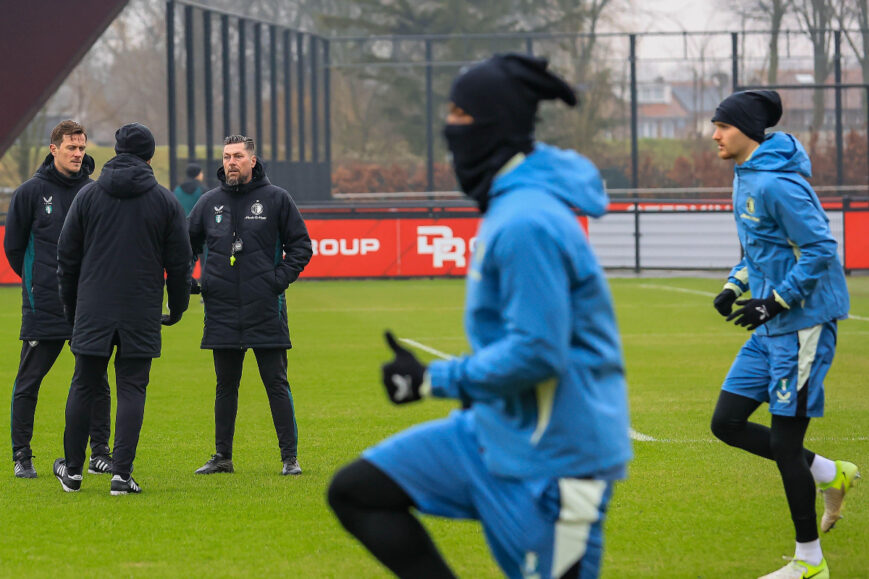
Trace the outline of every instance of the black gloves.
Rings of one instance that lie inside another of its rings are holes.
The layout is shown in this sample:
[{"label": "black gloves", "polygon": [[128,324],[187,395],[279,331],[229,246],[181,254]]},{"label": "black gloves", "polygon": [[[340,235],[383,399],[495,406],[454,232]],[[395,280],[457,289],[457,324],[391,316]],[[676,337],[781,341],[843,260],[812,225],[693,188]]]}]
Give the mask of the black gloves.
[{"label": "black gloves", "polygon": [[748,331],[753,330],[767,322],[785,309],[773,296],[763,299],[748,299],[736,301],[736,305],[743,306],[736,310],[727,317],[727,321],[735,320],[734,324],[745,327]]},{"label": "black gloves", "polygon": [[382,365],[382,373],[383,383],[392,402],[396,404],[401,404],[416,401],[422,399],[421,387],[423,383],[426,367],[418,361],[416,357],[408,350],[399,345],[391,332],[387,331],[385,335],[386,340],[396,356],[393,360]]},{"label": "black gloves", "polygon": [[731,312],[734,301],[737,299],[737,295],[731,288],[726,288],[719,293],[714,299],[713,304],[716,310],[723,316],[728,316]]},{"label": "black gloves", "polygon": [[178,322],[181,318],[181,314],[176,315],[172,313],[168,314],[163,314],[161,317],[161,324],[165,326],[169,326],[173,325]]},{"label": "black gloves", "polygon": [[194,295],[199,294],[201,294],[201,286],[199,282],[199,281],[194,278],[191,278],[191,283],[190,294]]}]

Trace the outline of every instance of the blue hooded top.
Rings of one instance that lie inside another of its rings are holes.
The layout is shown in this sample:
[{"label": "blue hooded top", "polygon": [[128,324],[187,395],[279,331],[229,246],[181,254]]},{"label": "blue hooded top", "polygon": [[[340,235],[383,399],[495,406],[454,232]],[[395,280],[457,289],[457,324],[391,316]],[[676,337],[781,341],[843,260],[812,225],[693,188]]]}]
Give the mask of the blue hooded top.
[{"label": "blue hooded top", "polygon": [[626,387],[621,349],[610,293],[602,270],[573,211],[600,217],[609,203],[599,173],[592,163],[578,154],[540,143],[516,168],[495,178],[490,193],[489,208],[481,225],[467,276],[465,327],[473,353],[446,361],[433,361],[428,370],[434,396],[460,399],[471,405],[464,415],[477,439],[487,468],[496,475],[525,479],[573,476],[614,479],[624,475],[624,466],[631,456]]},{"label": "blue hooded top", "polygon": [[765,139],[746,162],[736,166],[733,187],[733,207],[739,238],[744,250],[744,258],[730,273],[726,286],[739,293],[749,290],[755,298],[766,298],[775,294],[790,307],[755,331],[762,335],[777,335],[795,331],[833,320],[846,318],[849,310],[849,298],[843,268],[837,253],[837,242],[831,233],[828,219],[817,196],[805,178],[811,176],[811,162],[800,142],[790,134],[775,131]]}]

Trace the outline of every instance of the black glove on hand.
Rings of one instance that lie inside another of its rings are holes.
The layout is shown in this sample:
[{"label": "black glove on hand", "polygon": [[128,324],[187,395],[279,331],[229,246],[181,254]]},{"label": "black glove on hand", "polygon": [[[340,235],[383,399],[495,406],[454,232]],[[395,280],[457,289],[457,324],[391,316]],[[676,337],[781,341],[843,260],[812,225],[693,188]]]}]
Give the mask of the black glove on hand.
[{"label": "black glove on hand", "polygon": [[737,306],[743,306],[736,310],[727,317],[727,321],[735,320],[734,324],[745,327],[748,331],[753,330],[767,322],[785,309],[781,304],[776,301],[775,297],[771,296],[769,298],[761,299],[751,299],[739,300],[735,302]]},{"label": "black glove on hand", "polygon": [[736,293],[731,289],[728,288],[721,291],[714,299],[713,304],[716,310],[723,316],[728,316],[731,312],[733,304],[737,298]]},{"label": "black glove on hand", "polygon": [[399,345],[391,332],[387,331],[385,335],[386,341],[396,356],[393,360],[382,365],[382,371],[383,383],[392,402],[396,404],[401,404],[419,400],[423,397],[420,391],[426,369],[410,351]]},{"label": "black glove on hand", "polygon": [[177,316],[171,313],[169,314],[163,314],[161,317],[161,324],[165,326],[171,326],[178,322],[181,318],[181,314],[177,315]]},{"label": "black glove on hand", "polygon": [[199,281],[194,278],[191,278],[191,285],[190,294],[194,295],[199,294],[201,294],[201,286],[199,282]]}]

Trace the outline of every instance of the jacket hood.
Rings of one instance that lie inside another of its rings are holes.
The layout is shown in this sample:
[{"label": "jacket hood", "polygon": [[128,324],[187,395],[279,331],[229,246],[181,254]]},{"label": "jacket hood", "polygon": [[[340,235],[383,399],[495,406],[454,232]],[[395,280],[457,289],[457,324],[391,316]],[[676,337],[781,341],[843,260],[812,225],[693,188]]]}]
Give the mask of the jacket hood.
[{"label": "jacket hood", "polygon": [[140,196],[158,185],[150,165],[140,158],[128,153],[118,155],[107,162],[103,168],[98,180],[99,185],[110,195],[119,198],[131,198]]},{"label": "jacket hood", "polygon": [[741,165],[736,166],[737,170],[792,172],[800,174],[809,179],[812,175],[811,162],[802,144],[792,135],[782,132],[774,132],[767,136],[749,159]]},{"label": "jacket hood", "polygon": [[67,187],[71,187],[89,179],[95,168],[95,163],[93,158],[89,155],[85,154],[83,158],[81,167],[78,173],[68,177],[59,172],[54,163],[54,157],[49,152],[36,173],[37,177],[51,181]]},{"label": "jacket hood", "polygon": [[246,193],[262,186],[271,184],[265,173],[265,170],[261,161],[257,158],[257,162],[252,171],[252,179],[248,183],[232,186],[226,184],[226,176],[223,167],[220,167],[217,172],[217,176],[221,184],[221,189],[231,193]]},{"label": "jacket hood", "polygon": [[535,148],[518,167],[503,175],[496,177],[489,194],[491,200],[512,189],[530,188],[541,189],[554,196],[584,215],[599,217],[605,213],[609,202],[599,171],[588,159],[572,150],[563,150],[553,146],[537,142]]}]

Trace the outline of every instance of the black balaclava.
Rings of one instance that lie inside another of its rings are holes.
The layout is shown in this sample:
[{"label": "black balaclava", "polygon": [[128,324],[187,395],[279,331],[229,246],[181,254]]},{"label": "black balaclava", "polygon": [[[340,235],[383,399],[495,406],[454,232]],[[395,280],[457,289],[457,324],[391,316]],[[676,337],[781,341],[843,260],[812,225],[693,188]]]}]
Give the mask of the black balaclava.
[{"label": "black balaclava", "polygon": [[146,161],[150,160],[153,156],[155,151],[155,140],[150,130],[145,125],[138,123],[130,123],[119,128],[115,134],[116,142],[114,151],[118,154],[132,154]]},{"label": "black balaclava", "polygon": [[548,71],[548,60],[513,53],[494,56],[460,74],[452,84],[449,100],[473,118],[473,123],[466,125],[446,125],[444,133],[459,183],[463,191],[477,202],[481,212],[485,212],[488,204],[488,194],[493,179],[500,168],[518,153],[528,153],[533,150],[535,120],[539,100],[561,99],[570,106],[578,104],[575,92],[564,80]]},{"label": "black balaclava", "polygon": [[758,143],[763,142],[765,135],[765,129],[776,125],[782,116],[782,104],[779,94],[772,90],[752,90],[733,93],[722,101],[717,108],[711,121],[725,123],[736,127],[747,136]]}]

